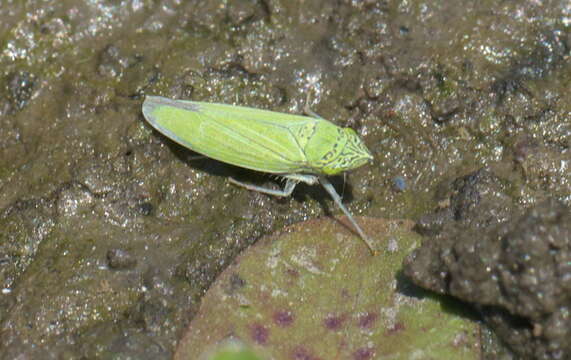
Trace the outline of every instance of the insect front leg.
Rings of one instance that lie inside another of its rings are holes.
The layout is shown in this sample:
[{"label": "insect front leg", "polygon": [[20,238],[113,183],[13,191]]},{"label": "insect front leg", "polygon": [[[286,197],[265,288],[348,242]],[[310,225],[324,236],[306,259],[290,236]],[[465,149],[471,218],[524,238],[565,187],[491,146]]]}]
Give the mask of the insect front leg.
[{"label": "insect front leg", "polygon": [[309,116],[319,119],[323,119],[323,118],[313,111],[310,107],[310,96],[311,92],[309,91],[307,92],[306,101],[304,107],[304,113]]},{"label": "insect front leg", "polygon": [[304,113],[312,117],[319,119],[323,119],[324,118],[320,116],[316,113],[310,108],[309,103],[306,103],[304,107]]},{"label": "insect front leg", "polygon": [[295,179],[287,178],[286,184],[283,190],[272,189],[264,187],[241,182],[236,180],[232,178],[229,178],[229,182],[235,185],[242,187],[252,191],[255,191],[274,196],[282,197],[286,197],[291,195],[295,187],[300,181]]}]

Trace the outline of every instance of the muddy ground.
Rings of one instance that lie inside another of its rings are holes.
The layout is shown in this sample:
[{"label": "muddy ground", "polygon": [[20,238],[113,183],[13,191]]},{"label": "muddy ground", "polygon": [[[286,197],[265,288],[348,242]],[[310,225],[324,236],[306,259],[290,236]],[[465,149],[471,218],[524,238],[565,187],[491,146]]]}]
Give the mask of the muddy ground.
[{"label": "muddy ground", "polygon": [[[202,1],[0,1],[0,280],[0,317],[2,358],[105,358],[170,359],[180,336],[197,309],[202,295],[216,277],[237,255],[262,236],[303,220],[340,213],[323,190],[300,185],[291,199],[275,199],[228,185],[227,176],[263,185],[281,185],[272,178],[207,159],[201,159],[152,130],[143,120],[140,107],[145,94],[242,105],[300,114],[308,98],[314,111],[339,125],[352,127],[361,135],[376,161],[334,181],[350,211],[361,216],[414,219],[427,241],[407,262],[409,274],[421,285],[477,303],[476,308],[508,349],[523,357],[552,358],[571,356],[561,340],[570,334],[569,301],[569,207],[571,203],[571,106],[570,85],[571,7],[567,1],[290,1],[286,0]],[[486,282],[486,268],[507,277]],[[510,300],[518,288],[530,295]],[[530,250],[512,255],[518,244]],[[528,271],[534,276],[507,276]],[[493,248],[507,256],[491,256]]]}]

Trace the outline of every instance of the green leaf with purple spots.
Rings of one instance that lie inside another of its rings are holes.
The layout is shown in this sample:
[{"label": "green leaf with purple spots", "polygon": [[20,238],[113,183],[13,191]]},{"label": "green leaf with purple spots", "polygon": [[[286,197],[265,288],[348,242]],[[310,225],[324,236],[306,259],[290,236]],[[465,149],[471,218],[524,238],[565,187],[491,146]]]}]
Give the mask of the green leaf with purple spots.
[{"label": "green leaf with purple spots", "polygon": [[331,219],[322,219],[292,226],[288,231],[261,240],[236,259],[235,263],[226,269],[204,296],[200,310],[194,318],[180,344],[176,359],[197,359],[208,349],[230,338],[242,341],[264,359],[347,359],[362,360],[385,359],[479,359],[478,325],[461,315],[462,309],[449,300],[430,295],[411,284],[400,273],[402,260],[420,241],[420,237],[411,230],[412,223],[408,221],[389,221],[361,218],[369,233],[375,233],[385,248],[374,258],[362,243],[348,239],[353,235],[343,226]]}]

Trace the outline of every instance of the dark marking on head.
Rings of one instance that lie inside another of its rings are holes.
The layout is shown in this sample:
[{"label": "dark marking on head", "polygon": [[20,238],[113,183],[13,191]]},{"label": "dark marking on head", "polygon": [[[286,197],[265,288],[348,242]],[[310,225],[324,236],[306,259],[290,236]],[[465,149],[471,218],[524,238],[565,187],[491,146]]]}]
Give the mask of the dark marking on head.
[{"label": "dark marking on head", "polygon": [[355,132],[348,128],[339,128],[336,141],[326,153],[321,156],[317,162],[316,168],[320,169],[326,174],[333,175],[343,171],[350,170],[362,166],[373,158],[363,142]]}]

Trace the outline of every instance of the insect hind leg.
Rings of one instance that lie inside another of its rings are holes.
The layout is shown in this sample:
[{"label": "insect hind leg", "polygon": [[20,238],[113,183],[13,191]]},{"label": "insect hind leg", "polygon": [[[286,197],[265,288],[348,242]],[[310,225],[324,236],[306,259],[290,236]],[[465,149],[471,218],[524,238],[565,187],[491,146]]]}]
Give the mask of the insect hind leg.
[{"label": "insect hind leg", "polygon": [[325,177],[321,176],[319,180],[323,187],[330,195],[339,208],[341,209],[355,229],[359,235],[366,244],[374,256],[376,253],[376,251],[372,241],[370,239],[364,232],[358,224],[354,219],[352,215],[342,203],[342,201],[340,197],[335,190],[333,186]]},{"label": "insect hind leg", "polygon": [[243,187],[249,190],[263,193],[269,195],[281,197],[286,197],[290,196],[293,191],[295,187],[299,182],[301,180],[292,179],[287,177],[286,184],[283,190],[273,189],[267,188],[262,186],[258,186],[238,181],[232,178],[229,178],[229,182],[237,186]]}]

